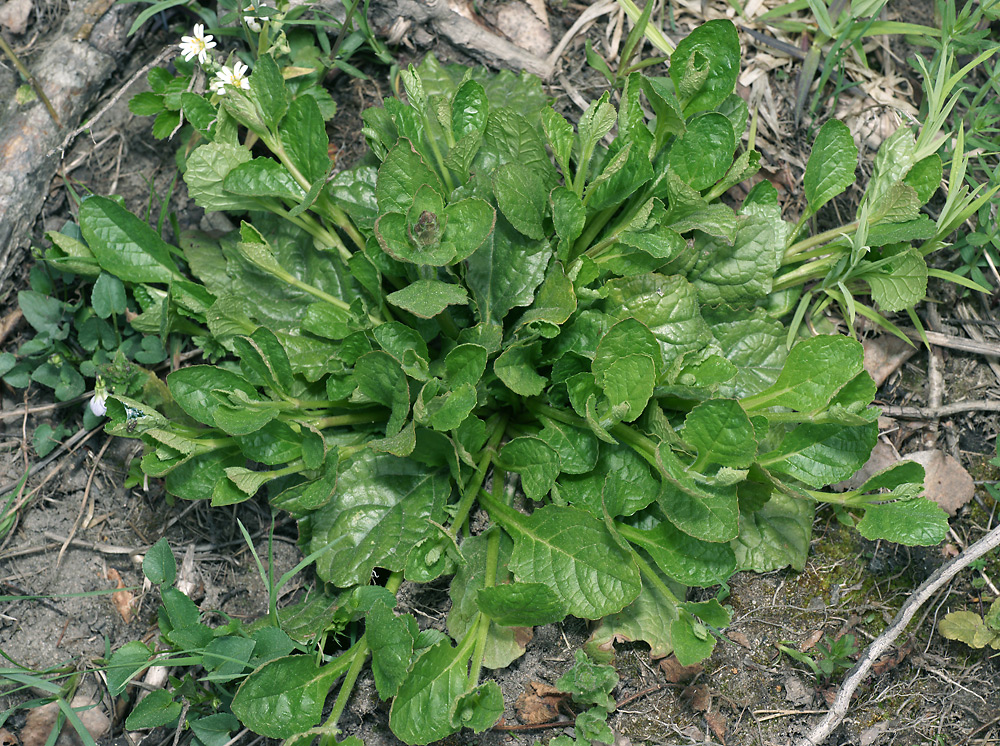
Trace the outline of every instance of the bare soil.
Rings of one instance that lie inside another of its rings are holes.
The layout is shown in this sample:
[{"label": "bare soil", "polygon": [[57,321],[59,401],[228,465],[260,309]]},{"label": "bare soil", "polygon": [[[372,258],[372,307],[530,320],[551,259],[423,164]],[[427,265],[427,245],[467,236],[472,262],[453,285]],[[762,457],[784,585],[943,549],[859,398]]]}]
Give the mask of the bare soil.
[{"label": "bare soil", "polygon": [[[614,696],[624,704],[609,720],[620,744],[717,744],[765,746],[790,743],[805,734],[823,713],[836,690],[836,681],[822,682],[776,647],[853,634],[861,648],[883,631],[909,593],[951,555],[995,525],[996,504],[980,483],[998,478],[998,469],[987,464],[1000,423],[995,416],[972,412],[942,421],[886,421],[885,435],[901,453],[937,446],[957,457],[979,483],[976,497],[952,520],[953,534],[944,547],[911,549],[869,542],[838,524],[829,510],[818,511],[810,558],[803,572],[740,573],[728,584],[734,622],[701,671],[684,681],[673,681],[642,645],[620,645],[614,662],[622,681]],[[28,481],[22,494],[30,494],[12,531],[0,540],[0,651],[13,662],[41,672],[68,665],[84,672],[125,641],[156,638],[156,592],[142,586],[141,553],[165,535],[179,556],[193,549],[199,607],[250,621],[266,612],[267,592],[235,523],[242,520],[263,557],[272,527],[266,504],[251,502],[225,509],[170,501],[154,480],[147,490],[121,487],[134,451],[132,442],[106,443],[99,432],[74,452],[64,454]],[[926,607],[897,650],[859,692],[846,720],[828,745],[1000,744],[1000,660],[938,636],[935,623],[951,609],[985,610],[992,592],[978,578],[1000,584],[1000,561],[993,556],[979,573],[965,572]],[[152,140],[149,119],[132,117],[125,104],[144,87],[141,80],[67,153],[35,229],[35,242],[73,216],[67,187],[123,196],[130,209],[142,212],[152,199],[154,213],[173,182],[172,147]],[[500,683],[507,703],[506,726],[475,737],[466,731],[447,740],[450,744],[532,744],[573,730],[567,727],[530,729],[520,726],[514,704],[534,681],[553,685],[590,634],[585,623],[573,619],[536,630],[525,655],[505,670],[488,673]],[[794,66],[782,65],[769,70],[775,128],[762,124],[763,141],[776,147],[764,152],[765,176],[782,188],[787,209],[802,199],[796,188],[808,151],[808,123],[793,124]],[[28,416],[9,416],[19,410],[53,403],[47,391],[36,387],[21,393],[0,383],[0,486],[17,481],[38,458],[29,450],[33,428],[56,417],[78,424],[82,405]],[[340,76],[331,85],[340,110],[330,132],[345,166],[363,153],[359,113],[390,91],[384,71],[375,70],[369,82]],[[941,350],[945,401],[998,398],[1000,382],[983,357]],[[376,697],[370,673],[363,673],[342,722],[345,735],[359,735],[368,746],[400,744],[388,730],[388,707]],[[603,79],[583,64],[582,37],[565,51],[562,76],[551,87],[553,97],[570,112],[578,95],[588,100],[603,88]],[[877,401],[884,404],[928,404],[926,349],[887,379]],[[402,587],[401,604],[425,625],[443,629],[449,604],[446,589]],[[275,563],[280,574],[299,560],[292,523],[274,528]],[[182,180],[175,182],[169,205],[183,227],[205,225],[203,212],[188,201]],[[116,570],[135,597],[134,618],[127,624],[108,595],[81,595],[115,588],[109,570]],[[556,40],[586,5],[548,3]],[[423,34],[406,54],[418,57],[431,47],[441,59],[462,59]],[[16,287],[0,288],[0,318],[17,306],[15,290],[26,287],[26,266]],[[952,290],[932,286],[930,297],[941,301],[944,330],[962,333],[946,313]],[[126,706],[103,702],[114,722],[105,742],[121,737]],[[172,38],[156,29],[146,32],[150,59]],[[606,16],[587,32],[597,48],[608,44]],[[13,351],[30,332],[23,324],[0,348]],[[152,732],[143,744],[177,743],[173,732]],[[308,573],[289,588],[281,603],[291,601],[310,580]],[[25,721],[20,711],[5,724],[14,738]],[[686,5],[677,18],[682,27],[700,20]],[[995,295],[980,305],[984,319],[995,319]],[[0,709],[34,695],[0,696]],[[122,71],[117,88],[145,61],[137,57],[131,70]],[[701,3],[717,18],[727,3]],[[742,88],[748,96],[763,94],[751,84]]]}]

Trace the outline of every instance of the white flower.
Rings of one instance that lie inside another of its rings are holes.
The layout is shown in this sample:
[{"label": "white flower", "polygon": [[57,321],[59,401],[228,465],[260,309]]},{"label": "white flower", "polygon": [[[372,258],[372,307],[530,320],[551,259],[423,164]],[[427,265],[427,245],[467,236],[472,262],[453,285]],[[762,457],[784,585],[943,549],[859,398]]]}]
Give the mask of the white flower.
[{"label": "white flower", "polygon": [[249,89],[249,83],[247,74],[248,66],[238,61],[235,61],[231,70],[228,66],[223,66],[217,73],[215,79],[211,82],[209,86],[211,90],[219,95],[225,95],[225,86],[229,85],[247,90]]},{"label": "white flower", "polygon": [[96,392],[89,402],[89,409],[95,416],[102,417],[106,415],[107,407],[106,408],[107,393],[102,391],[100,392]]},{"label": "white flower", "polygon": [[245,8],[243,10],[244,15],[243,19],[249,29],[258,34],[262,28],[259,17],[251,14],[256,13],[256,8],[254,4],[250,4]]},{"label": "white flower", "polygon": [[199,63],[204,65],[207,62],[209,49],[216,47],[216,43],[213,36],[204,34],[204,24],[195,24],[193,30],[193,36],[183,36],[179,46],[183,55],[184,60],[188,61],[197,55]]}]

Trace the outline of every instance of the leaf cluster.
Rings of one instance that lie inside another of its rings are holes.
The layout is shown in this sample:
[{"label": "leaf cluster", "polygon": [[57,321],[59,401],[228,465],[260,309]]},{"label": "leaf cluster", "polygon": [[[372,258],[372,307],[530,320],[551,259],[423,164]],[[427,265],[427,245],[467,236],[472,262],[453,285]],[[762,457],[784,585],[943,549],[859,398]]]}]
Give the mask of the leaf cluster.
[{"label": "leaf cluster", "polygon": [[[914,544],[937,544],[947,528],[945,513],[921,495],[923,469],[914,463],[896,464],[849,493],[823,491],[864,465],[877,438],[875,386],[863,369],[861,344],[847,336],[800,336],[781,319],[795,305],[782,290],[821,277],[820,290],[845,302],[863,285],[883,310],[910,305],[923,297],[924,257],[909,245],[940,230],[918,212],[940,178],[940,161],[921,155],[909,130],[900,130],[878,161],[864,212],[846,234],[796,240],[801,227],[783,221],[773,188],[762,181],[736,210],[718,197],[757,170],[759,154],[738,148],[749,113],[734,89],[740,62],[736,29],[727,21],[713,21],[692,32],[674,51],[668,79],[628,74],[616,107],[607,93],[593,102],[575,126],[550,106],[534,78],[441,66],[433,57],[401,74],[407,99],[389,98],[363,115],[371,158],[333,176],[323,115],[314,96],[295,94],[278,59],[260,56],[248,88],[203,101],[214,116],[193,123],[201,140],[182,162],[189,193],[202,208],[239,214],[240,227],[221,238],[193,232],[174,247],[112,200],[95,196],[82,203],[80,222],[87,250],[104,271],[162,303],[147,311],[167,333],[196,333],[232,355],[224,364],[183,367],[167,375],[168,402],[118,391],[108,404],[109,433],[143,440],[142,468],[178,497],[228,505],[265,493],[273,508],[290,511],[326,591],[284,616],[283,630],[299,622],[310,638],[326,633],[331,610],[365,616],[365,634],[349,651],[331,659],[297,655],[274,658],[245,678],[231,706],[244,725],[273,738],[331,737],[358,669],[370,655],[379,694],[392,702],[390,726],[407,743],[428,743],[467,727],[480,732],[501,716],[502,700],[494,682],[480,683],[481,668],[501,668],[522,654],[531,627],[573,616],[595,621],[591,650],[632,639],[688,665],[709,656],[731,613],[717,601],[686,602],[686,589],[723,583],[734,571],[804,566],[816,502],[838,504],[864,536]],[[853,182],[855,155],[836,123],[823,128],[805,178],[812,213]],[[400,582],[426,582],[451,576],[448,634],[418,629],[414,618],[393,612]],[[318,726],[326,693],[341,674],[346,680],[329,720]],[[388,590],[370,585],[376,570],[389,572]]]}]

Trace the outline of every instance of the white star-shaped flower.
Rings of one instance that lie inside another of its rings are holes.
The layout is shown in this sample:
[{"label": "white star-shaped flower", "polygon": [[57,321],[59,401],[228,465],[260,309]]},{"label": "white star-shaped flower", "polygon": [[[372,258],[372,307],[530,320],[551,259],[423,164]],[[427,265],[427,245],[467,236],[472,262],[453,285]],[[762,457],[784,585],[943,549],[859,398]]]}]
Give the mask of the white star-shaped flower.
[{"label": "white star-shaped flower", "polygon": [[255,33],[259,33],[262,27],[258,16],[252,14],[256,13],[256,8],[254,4],[250,4],[242,10],[244,14],[243,18],[248,28]]},{"label": "white star-shaped flower", "polygon": [[225,95],[225,86],[229,85],[247,90],[249,89],[249,80],[246,74],[248,66],[238,61],[235,61],[231,70],[228,66],[224,66],[217,72],[216,77],[210,84],[210,89],[219,95]]},{"label": "white star-shaped flower", "polygon": [[208,57],[208,50],[217,46],[213,36],[204,34],[204,24],[195,24],[193,28],[193,36],[183,36],[179,45],[185,61],[189,61],[196,56],[200,64],[206,64]]}]

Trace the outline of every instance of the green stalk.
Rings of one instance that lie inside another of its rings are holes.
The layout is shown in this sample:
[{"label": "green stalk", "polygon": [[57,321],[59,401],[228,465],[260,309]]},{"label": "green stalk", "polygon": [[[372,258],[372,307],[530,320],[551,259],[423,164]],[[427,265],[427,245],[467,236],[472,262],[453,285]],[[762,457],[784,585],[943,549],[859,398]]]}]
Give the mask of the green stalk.
[{"label": "green stalk", "polygon": [[[489,628],[492,620],[487,614],[480,613],[479,625],[469,678],[469,687],[477,686],[482,669]],[[494,529],[487,538],[487,554],[484,581],[484,589],[494,586],[496,582],[499,559],[499,550],[501,534],[500,530]],[[493,487],[494,498],[500,502],[503,498],[504,472],[495,468]]]},{"label": "green stalk", "polygon": [[853,221],[844,225],[815,235],[793,244],[786,249],[782,262],[783,265],[788,263],[798,255],[821,245],[852,234],[858,230],[858,221]]},{"label": "green stalk", "polygon": [[825,277],[828,270],[840,257],[837,253],[829,256],[820,258],[806,263],[787,273],[778,277],[772,286],[772,293],[791,287],[804,284],[808,281]]},{"label": "green stalk", "polygon": [[359,424],[368,424],[382,422],[387,419],[383,414],[367,413],[359,413],[343,414],[324,417],[316,420],[312,424],[319,430],[336,427]]},{"label": "green stalk", "polygon": [[[676,597],[676,596],[651,567],[647,561],[643,558],[639,554],[629,541],[624,541],[620,543],[628,550],[639,569],[641,574],[645,579],[659,590],[666,598],[672,601],[675,605],[679,606],[682,601]],[[615,522],[615,528],[627,538],[627,531],[621,530],[631,528],[623,524]]]},{"label": "green stalk", "polygon": [[463,495],[457,506],[450,532],[451,536],[454,540],[458,530],[465,522],[494,457],[500,441],[503,437],[505,430],[506,418],[501,417],[495,421],[491,435],[487,444],[481,453],[481,458],[476,470],[463,490]]}]

